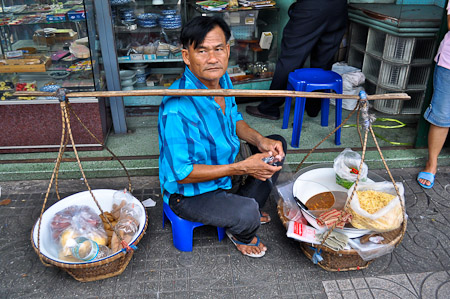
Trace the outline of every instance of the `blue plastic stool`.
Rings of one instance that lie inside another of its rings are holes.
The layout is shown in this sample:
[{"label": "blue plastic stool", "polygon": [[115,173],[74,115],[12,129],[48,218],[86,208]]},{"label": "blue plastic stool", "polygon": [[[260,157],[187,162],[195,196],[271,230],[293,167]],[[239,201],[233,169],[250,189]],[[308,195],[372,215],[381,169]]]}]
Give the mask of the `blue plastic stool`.
[{"label": "blue plastic stool", "polygon": [[[328,71],[318,68],[302,68],[289,73],[287,89],[290,90],[311,92],[317,90],[333,90],[338,94],[342,94],[342,77],[334,71]],[[295,102],[294,122],[291,145],[293,147],[299,147],[300,138],[304,112],[305,108],[306,98],[299,98]],[[328,126],[329,108],[329,99],[321,99],[321,126]],[[292,97],[286,97],[282,129],[287,129],[288,127]],[[336,99],[336,107],[335,126],[338,127],[342,121],[342,99]],[[335,144],[340,146],[341,128],[335,132]]]},{"label": "blue plastic stool", "polygon": [[[193,245],[193,232],[194,228],[205,225],[203,223],[197,222],[192,222],[181,218],[174,213],[170,208],[168,204],[164,203],[163,206],[163,229],[167,218],[171,223],[172,227],[173,239],[173,243],[176,248],[181,251],[192,251]],[[225,235],[225,228],[217,227],[219,242],[223,239]]]}]

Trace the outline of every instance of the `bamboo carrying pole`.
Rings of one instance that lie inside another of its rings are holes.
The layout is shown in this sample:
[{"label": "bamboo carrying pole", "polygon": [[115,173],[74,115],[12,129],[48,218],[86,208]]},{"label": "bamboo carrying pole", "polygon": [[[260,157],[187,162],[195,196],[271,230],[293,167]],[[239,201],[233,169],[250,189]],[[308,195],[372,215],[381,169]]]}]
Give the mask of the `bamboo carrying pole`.
[{"label": "bamboo carrying pole", "polygon": [[[68,98],[93,97],[112,97],[135,96],[179,96],[183,95],[194,96],[223,96],[246,97],[293,97],[316,98],[327,98],[334,99],[338,98],[353,99],[358,100],[360,95],[346,95],[333,93],[313,92],[307,92],[280,90],[249,90],[227,89],[157,89],[155,90],[142,90],[120,91],[105,91],[83,92],[69,92],[64,95]],[[367,100],[410,100],[410,96],[405,93],[390,93],[386,94],[367,95]],[[20,91],[14,93],[14,96],[28,96],[57,97],[56,93],[33,91]]]}]

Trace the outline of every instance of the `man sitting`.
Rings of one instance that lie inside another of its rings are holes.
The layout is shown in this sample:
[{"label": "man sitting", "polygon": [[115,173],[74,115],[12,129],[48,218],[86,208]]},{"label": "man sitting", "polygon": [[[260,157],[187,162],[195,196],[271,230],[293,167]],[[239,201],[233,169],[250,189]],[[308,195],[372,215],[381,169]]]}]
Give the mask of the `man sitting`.
[{"label": "man sitting", "polygon": [[[269,214],[259,212],[264,205],[278,176],[286,150],[286,142],[282,136],[273,135],[266,138],[248,126],[238,111],[234,97],[210,96],[166,96],[160,106],[158,125],[160,154],[159,163],[159,177],[164,200],[178,217],[208,225],[227,228],[227,234],[240,252],[251,257],[262,257],[267,249],[255,235],[261,223],[270,221]],[[232,83],[226,72],[230,53],[228,41],[230,37],[230,28],[221,18],[199,16],[188,22],[182,30],[180,39],[183,46],[182,56],[186,66],[185,71],[181,78],[172,84],[171,89],[233,89]],[[251,151],[248,158],[240,161],[235,161],[241,146],[240,139],[248,143]],[[245,182],[241,180],[234,193],[230,191],[232,187],[232,176],[246,177]],[[270,164],[262,160],[271,156],[275,157]]]}]

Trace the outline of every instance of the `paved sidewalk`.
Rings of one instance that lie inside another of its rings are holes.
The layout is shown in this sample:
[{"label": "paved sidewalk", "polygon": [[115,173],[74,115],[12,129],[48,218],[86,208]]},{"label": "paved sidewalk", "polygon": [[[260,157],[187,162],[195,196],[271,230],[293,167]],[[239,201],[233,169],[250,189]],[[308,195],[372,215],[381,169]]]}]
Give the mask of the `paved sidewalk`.
[{"label": "paved sidewalk", "polygon": [[[261,260],[242,256],[228,239],[218,242],[215,228],[202,227],[195,229],[193,253],[180,252],[173,247],[170,222],[162,229],[162,204],[157,177],[132,177],[135,196],[141,200],[151,198],[157,201],[157,206],[148,209],[149,225],[146,233],[126,270],[120,276],[96,282],[79,283],[59,268],[42,266],[29,241],[31,228],[39,216],[48,182],[40,181],[0,182],[2,193],[0,200],[11,199],[11,203],[0,207],[0,298],[173,298],[362,298],[450,298],[450,167],[442,167],[439,171],[434,189],[425,191],[417,184],[415,179],[419,169],[392,169],[395,179],[405,185],[406,206],[409,217],[407,232],[401,245],[391,254],[379,258],[365,270],[346,272],[328,272],[314,265],[302,253],[297,242],[286,237],[284,228],[277,215],[275,199],[271,199],[264,209],[271,214],[272,222],[261,227],[259,234],[269,250]],[[126,178],[88,180],[94,189],[104,188],[119,189],[126,187]],[[80,180],[66,180],[60,182],[59,187],[63,197],[86,189]],[[375,172],[387,178],[385,172],[380,170]],[[55,202],[56,197],[53,192],[51,202]]]}]

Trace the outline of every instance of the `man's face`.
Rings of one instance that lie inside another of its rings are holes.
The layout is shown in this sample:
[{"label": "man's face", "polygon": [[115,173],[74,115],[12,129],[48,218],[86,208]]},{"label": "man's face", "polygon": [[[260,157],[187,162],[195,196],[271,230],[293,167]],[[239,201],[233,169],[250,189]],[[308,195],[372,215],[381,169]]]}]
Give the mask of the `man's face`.
[{"label": "man's face", "polygon": [[219,88],[219,80],[225,73],[227,69],[230,52],[230,47],[226,42],[225,34],[219,26],[217,26],[209,32],[205,37],[204,41],[195,50],[192,44],[188,49],[183,49],[182,52],[183,59],[186,64],[194,75],[206,86],[212,89]]}]

